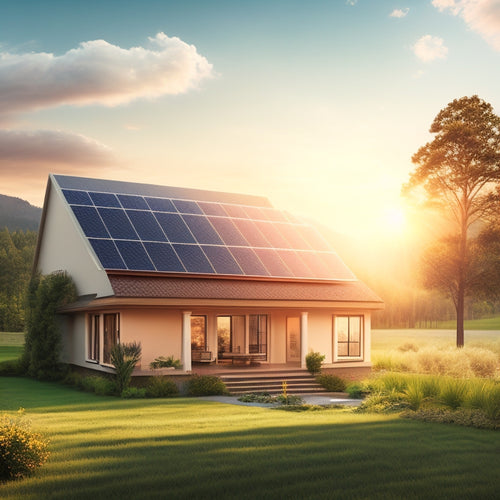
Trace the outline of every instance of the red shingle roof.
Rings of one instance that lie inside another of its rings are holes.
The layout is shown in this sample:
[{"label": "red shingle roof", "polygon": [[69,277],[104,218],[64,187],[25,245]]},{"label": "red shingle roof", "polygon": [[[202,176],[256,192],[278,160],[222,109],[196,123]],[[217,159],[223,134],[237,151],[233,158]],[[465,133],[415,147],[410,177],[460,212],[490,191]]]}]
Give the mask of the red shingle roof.
[{"label": "red shingle roof", "polygon": [[382,304],[382,300],[364,284],[358,281],[352,282],[327,283],[305,282],[288,282],[195,278],[188,278],[122,275],[112,274],[108,276],[116,298],[168,298],[207,299],[248,300],[308,301],[372,302]]}]

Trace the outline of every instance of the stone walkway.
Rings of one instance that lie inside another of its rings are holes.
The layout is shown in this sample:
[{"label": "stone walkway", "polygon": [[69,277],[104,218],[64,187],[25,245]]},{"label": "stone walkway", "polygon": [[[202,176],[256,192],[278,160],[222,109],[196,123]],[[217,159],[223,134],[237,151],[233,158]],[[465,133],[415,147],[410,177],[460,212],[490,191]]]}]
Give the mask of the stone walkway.
[{"label": "stone walkway", "polygon": [[[362,403],[362,399],[351,399],[337,396],[337,394],[322,393],[320,394],[300,394],[300,396],[303,400],[305,404],[324,406],[333,405],[354,406],[358,406]],[[241,402],[237,400],[239,396],[205,396],[198,398],[202,400],[245,406],[268,407],[274,407],[277,405],[273,403]]]}]

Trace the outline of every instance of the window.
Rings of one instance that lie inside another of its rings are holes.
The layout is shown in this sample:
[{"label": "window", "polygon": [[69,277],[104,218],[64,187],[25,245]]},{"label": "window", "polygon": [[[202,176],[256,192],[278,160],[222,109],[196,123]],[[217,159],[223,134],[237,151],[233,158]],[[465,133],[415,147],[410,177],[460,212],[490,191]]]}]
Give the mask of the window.
[{"label": "window", "polygon": [[206,316],[191,316],[191,350],[206,350]]},{"label": "window", "polygon": [[99,362],[100,358],[100,315],[89,315],[89,323],[87,343],[87,357],[89,361]]},{"label": "window", "polygon": [[226,352],[245,353],[245,316],[217,316],[217,328],[218,350],[219,354]]},{"label": "window", "polygon": [[267,354],[267,315],[249,315],[249,352],[254,353]]},{"label": "window", "polygon": [[337,352],[337,358],[361,358],[362,354],[363,316],[338,316],[335,318],[336,324]]},{"label": "window", "polygon": [[104,321],[103,344],[103,363],[107,364],[111,364],[111,351],[114,346],[119,342],[119,315],[117,312],[112,314],[104,314]]}]

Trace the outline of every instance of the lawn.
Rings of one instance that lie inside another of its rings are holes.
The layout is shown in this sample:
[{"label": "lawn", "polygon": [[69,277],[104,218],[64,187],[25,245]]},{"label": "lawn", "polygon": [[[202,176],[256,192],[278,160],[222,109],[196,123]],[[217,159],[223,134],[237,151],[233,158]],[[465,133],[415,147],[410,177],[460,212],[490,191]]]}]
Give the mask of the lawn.
[{"label": "lawn", "polygon": [[95,396],[58,385],[17,378],[0,378],[0,404],[4,410],[13,411],[21,406],[25,408],[34,428],[50,438],[51,458],[32,478],[0,486],[0,494],[3,499],[136,499],[175,498],[302,499],[368,498],[372,499],[495,498],[499,490],[498,457],[500,449],[500,433],[440,424],[429,424],[401,419],[394,415],[356,414],[349,410],[332,410],[296,413],[264,408],[238,406],[184,398],[164,400],[125,400]]},{"label": "lawn", "polygon": [[[372,354],[395,349],[407,343],[413,344],[419,348],[433,347],[437,348],[456,347],[456,331],[452,329],[381,329],[377,330],[372,330]],[[495,350],[500,346],[500,330],[465,330],[465,346],[480,346],[493,348]]]}]

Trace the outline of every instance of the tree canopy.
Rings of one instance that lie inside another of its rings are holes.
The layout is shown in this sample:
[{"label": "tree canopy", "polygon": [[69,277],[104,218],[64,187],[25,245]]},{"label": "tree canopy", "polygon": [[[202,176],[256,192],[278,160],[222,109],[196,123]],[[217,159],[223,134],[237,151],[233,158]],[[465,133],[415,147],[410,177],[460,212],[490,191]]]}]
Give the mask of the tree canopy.
[{"label": "tree canopy", "polygon": [[440,227],[442,232],[437,242],[426,255],[426,282],[428,286],[448,293],[454,302],[457,315],[457,346],[464,346],[464,303],[466,295],[478,292],[478,276],[488,276],[488,272],[484,267],[485,261],[480,250],[488,247],[471,243],[487,219],[498,218],[500,173],[500,118],[495,114],[491,105],[475,95],[454,100],[438,113],[431,126],[430,132],[435,135],[433,140],[422,146],[412,158],[413,163],[417,165],[404,189],[406,193],[414,192],[420,189],[428,206],[435,207],[447,222]]}]

